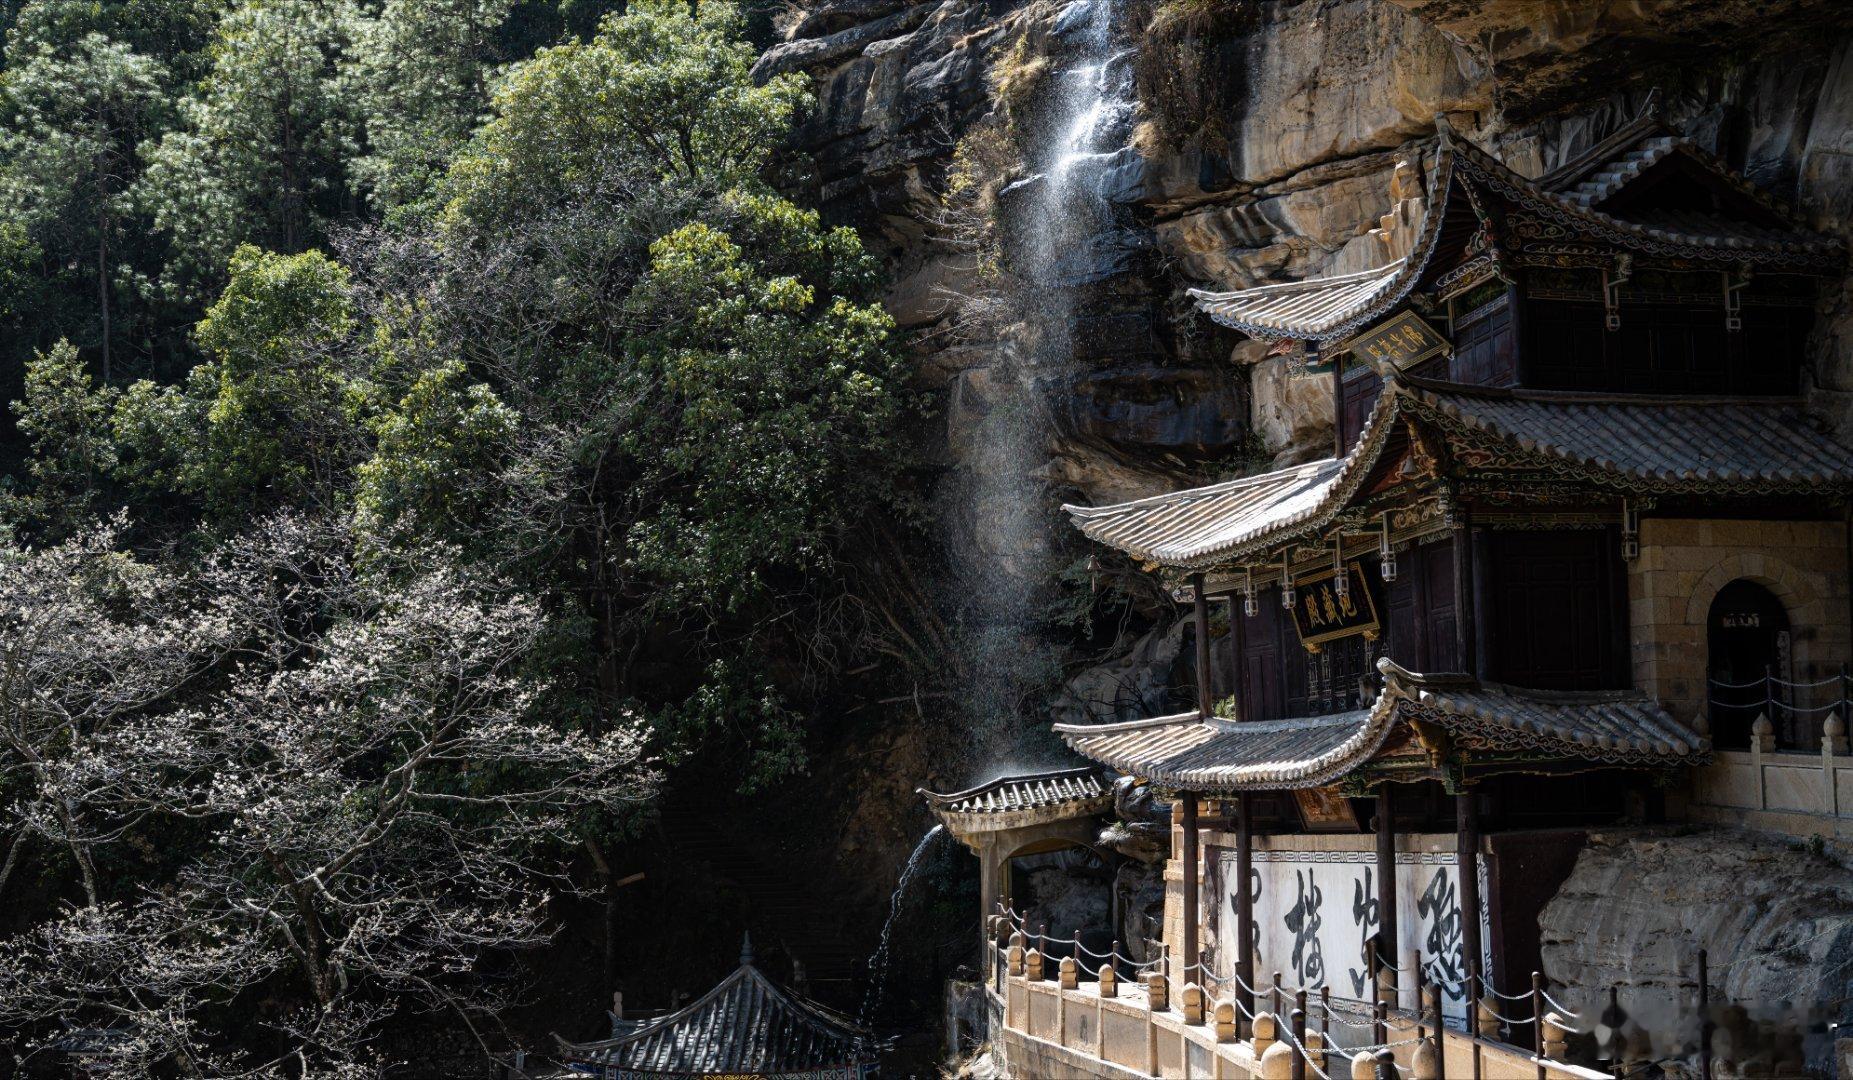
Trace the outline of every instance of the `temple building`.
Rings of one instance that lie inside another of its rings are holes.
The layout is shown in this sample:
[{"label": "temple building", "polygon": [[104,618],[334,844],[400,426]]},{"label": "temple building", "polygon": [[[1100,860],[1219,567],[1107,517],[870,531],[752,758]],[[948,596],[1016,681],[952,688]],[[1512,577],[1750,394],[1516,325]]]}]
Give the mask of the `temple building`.
[{"label": "temple building", "polygon": [[869,1032],[847,1018],[776,985],[757,968],[749,938],[743,945],[739,967],[702,997],[674,1013],[635,1023],[614,1017],[612,1038],[589,1043],[560,1042],[556,1056],[568,1069],[560,1077],[591,1076],[606,1080],[696,1080],[703,1077],[764,1078],[788,1077],[797,1080],[865,1080],[876,1075],[877,1047]]},{"label": "temple building", "polygon": [[[1752,798],[1769,823],[1788,813],[1839,833],[1849,650],[1853,453],[1804,407],[1805,359],[1821,283],[1845,273],[1845,250],[1802,226],[1751,185],[1647,114],[1544,176],[1523,176],[1438,123],[1432,150],[1400,166],[1376,270],[1193,297],[1208,317],[1294,357],[1306,375],[1330,374],[1333,442],[1329,456],[1272,472],[1117,505],[1067,508],[1082,533],[1161,575],[1193,613],[1195,707],[1148,717],[1123,704],[1055,730],[1082,758],[1163,790],[1176,801],[1163,938],[1171,996],[1187,985],[1254,1015],[1271,984],[1367,1002],[1417,981],[1437,989],[1449,1026],[1487,1034],[1475,1003],[1523,999],[1541,965],[1538,914],[1573,865],[1587,829],[1619,821],[1727,820]],[[1791,751],[1810,769],[1786,805],[1772,791],[1768,763]],[[1120,1064],[1158,1076],[1163,1040],[1156,1038]],[[1498,1036],[1540,1050],[1549,1026]],[[1116,1061],[1104,1038],[1088,1053]]]}]

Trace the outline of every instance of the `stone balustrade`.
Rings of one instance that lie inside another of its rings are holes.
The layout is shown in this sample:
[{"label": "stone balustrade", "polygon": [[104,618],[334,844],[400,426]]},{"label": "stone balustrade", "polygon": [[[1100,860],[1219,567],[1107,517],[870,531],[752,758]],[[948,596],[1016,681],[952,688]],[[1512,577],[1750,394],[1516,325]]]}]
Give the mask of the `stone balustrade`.
[{"label": "stone balustrade", "polygon": [[[1106,993],[1091,975],[1069,979],[1069,963],[1048,965],[1046,978],[1030,978],[1028,964],[986,985],[1001,1025],[992,1031],[993,1051],[1002,1055],[1012,1076],[1068,1076],[1098,1080],[1265,1080],[1289,1076],[1295,1054],[1287,1022],[1264,1013],[1252,1024],[1238,1023],[1239,1011],[1209,990],[1191,984],[1174,993],[1163,975],[1111,979]],[[1554,1060],[1541,1060],[1522,1048],[1447,1028],[1438,1050],[1432,1041],[1414,1045],[1407,1030],[1393,1036],[1392,1056],[1407,1078],[1429,1080],[1439,1076],[1563,1080],[1608,1080],[1608,1074]],[[1344,1050],[1342,1033],[1311,1031],[1303,1040],[1332,1080],[1374,1075],[1376,1056]]]},{"label": "stone balustrade", "polygon": [[1689,815],[1695,820],[1765,829],[1802,837],[1820,836],[1826,839],[1853,840],[1853,755],[1848,754],[1844,733],[1830,729],[1820,752],[1772,750],[1757,742],[1751,749],[1714,751],[1712,764],[1695,771]]}]

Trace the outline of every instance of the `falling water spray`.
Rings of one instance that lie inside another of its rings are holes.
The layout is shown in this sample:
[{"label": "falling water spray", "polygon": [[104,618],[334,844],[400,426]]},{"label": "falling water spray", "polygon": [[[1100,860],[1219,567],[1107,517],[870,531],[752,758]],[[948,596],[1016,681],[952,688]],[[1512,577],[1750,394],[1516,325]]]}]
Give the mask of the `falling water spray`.
[{"label": "falling water spray", "polygon": [[1058,669],[1052,646],[1037,639],[1038,615],[1058,570],[1051,542],[1053,501],[1047,488],[1054,428],[1050,400],[1077,372],[1075,327],[1086,287],[1127,269],[1125,235],[1112,194],[1127,162],[1134,100],[1130,50],[1118,49],[1118,0],[1072,0],[1056,18],[1053,31],[1055,70],[1020,142],[1032,174],[1010,185],[999,196],[999,233],[1012,277],[1020,283],[1017,320],[996,347],[993,366],[967,375],[958,392],[980,399],[971,410],[980,414],[969,454],[970,504],[960,516],[970,522],[975,540],[963,574],[962,646],[972,678],[960,691],[971,720],[969,771],[974,774],[1006,760],[1046,766],[1054,749],[1042,723],[1025,723],[1025,701]]},{"label": "falling water spray", "polygon": [[925,834],[913,850],[891,895],[889,912],[882,928],[878,945],[868,962],[868,984],[859,1016],[863,1025],[867,1026],[873,1019],[882,1002],[890,954],[891,936],[908,889],[933,841],[944,832],[944,825],[936,825]]}]

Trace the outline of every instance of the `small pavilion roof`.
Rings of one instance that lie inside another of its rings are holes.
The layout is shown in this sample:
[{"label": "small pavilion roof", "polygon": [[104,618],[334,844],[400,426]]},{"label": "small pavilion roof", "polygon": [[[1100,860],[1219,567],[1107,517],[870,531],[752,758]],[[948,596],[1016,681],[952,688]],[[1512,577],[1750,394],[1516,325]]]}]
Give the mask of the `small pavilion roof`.
[{"label": "small pavilion roof", "polygon": [[1434,382],[1403,374],[1390,376],[1353,449],[1343,459],[1329,459],[1248,478],[1105,507],[1065,507],[1077,526],[1090,538],[1145,561],[1183,569],[1202,569],[1329,523],[1372,474],[1404,420],[1440,428],[1451,445],[1471,447],[1464,459],[1478,467],[1533,467],[1622,492],[1753,496],[1809,493],[1853,484],[1853,450],[1831,438],[1795,398],[1691,397],[1516,390]]},{"label": "small pavilion roof", "polygon": [[1068,769],[1000,777],[984,784],[955,793],[941,794],[922,789],[918,791],[934,810],[941,813],[972,814],[1003,814],[1112,799],[1111,787],[1102,771],[1095,766],[1085,765]]},{"label": "small pavilion roof", "polygon": [[848,1077],[861,1076],[876,1060],[870,1034],[845,1017],[776,986],[755,967],[749,944],[743,951],[740,966],[705,995],[679,1011],[643,1023],[636,1030],[611,1039],[577,1044],[561,1041],[560,1056],[568,1062],[631,1077],[771,1076],[785,1074]]},{"label": "small pavilion roof", "polygon": [[[1538,181],[1526,178],[1452,131],[1445,118],[1438,118],[1424,221],[1408,256],[1366,271],[1225,291],[1194,289],[1189,293],[1212,320],[1258,339],[1292,339],[1325,342],[1341,339],[1390,312],[1425,280],[1439,250],[1456,251],[1480,219],[1473,206],[1495,199],[1545,221],[1550,228],[1589,237],[1622,251],[1713,264],[1724,270],[1744,263],[1782,270],[1839,271],[1846,258],[1840,241],[1805,229],[1760,190],[1690,141],[1667,132],[1651,114],[1629,124]],[[1642,177],[1680,165],[1728,195],[1738,212],[1731,215],[1642,204],[1621,197]]]},{"label": "small pavilion roof", "polygon": [[943,795],[921,789],[917,791],[951,832],[969,844],[975,835],[1083,818],[1106,810],[1114,804],[1112,784],[1100,767],[1090,764],[1068,769],[1004,776],[963,791]]},{"label": "small pavilion roof", "polygon": [[1385,680],[1378,696],[1367,709],[1312,718],[1244,723],[1190,714],[1130,723],[1054,726],[1075,751],[1112,767],[1152,781],[1208,792],[1297,789],[1329,785],[1371,761],[1399,724],[1417,721],[1435,725],[1494,752],[1524,750],[1580,762],[1636,766],[1698,763],[1708,751],[1707,741],[1676,721],[1644,694],[1630,691],[1560,692],[1528,690],[1477,681],[1465,675],[1425,675],[1407,671],[1386,659],[1377,664]]}]

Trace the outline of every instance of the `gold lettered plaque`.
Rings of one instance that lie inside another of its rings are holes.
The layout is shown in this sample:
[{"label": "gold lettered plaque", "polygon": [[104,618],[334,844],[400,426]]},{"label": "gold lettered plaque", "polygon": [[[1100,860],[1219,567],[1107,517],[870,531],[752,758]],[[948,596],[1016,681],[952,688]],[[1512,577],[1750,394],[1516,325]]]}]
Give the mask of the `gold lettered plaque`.
[{"label": "gold lettered plaque", "polygon": [[1335,586],[1335,573],[1330,569],[1295,580],[1296,595],[1293,610],[1295,623],[1303,645],[1311,651],[1324,642],[1359,634],[1373,641],[1380,632],[1380,623],[1368,583],[1358,562],[1354,560],[1348,563],[1349,589],[1341,596]]},{"label": "gold lettered plaque", "polygon": [[1337,788],[1296,789],[1293,793],[1305,828],[1313,832],[1353,832],[1358,829],[1358,823],[1350,802]]},{"label": "gold lettered plaque", "polygon": [[1413,311],[1405,310],[1392,318],[1351,338],[1340,347],[1356,356],[1403,371],[1431,357],[1451,352],[1451,345],[1428,323]]}]

